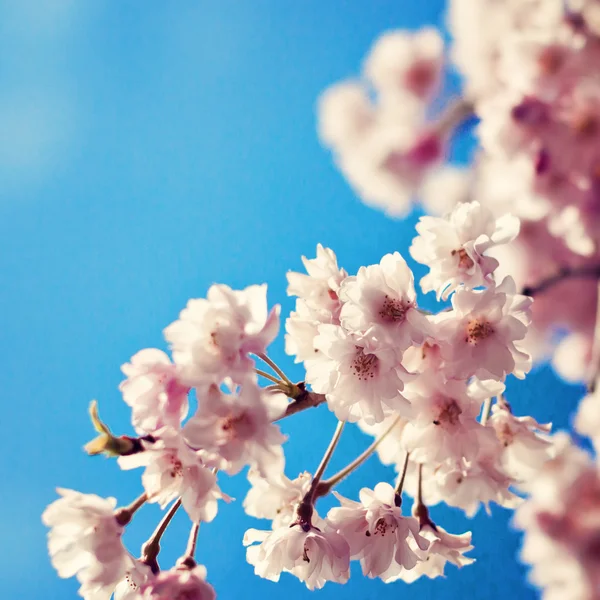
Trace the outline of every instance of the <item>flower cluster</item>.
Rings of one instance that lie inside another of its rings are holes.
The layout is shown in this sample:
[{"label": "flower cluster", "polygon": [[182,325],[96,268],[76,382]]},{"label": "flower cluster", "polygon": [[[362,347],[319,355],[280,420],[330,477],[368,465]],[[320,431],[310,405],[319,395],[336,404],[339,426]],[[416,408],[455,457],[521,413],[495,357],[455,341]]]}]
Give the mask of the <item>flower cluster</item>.
[{"label": "flower cluster", "polygon": [[595,460],[579,447],[564,433],[555,434],[553,441],[555,452],[553,458],[541,466],[525,487],[529,499],[518,508],[515,517],[515,524],[526,532],[521,558],[532,566],[530,577],[531,581],[542,588],[544,599],[564,598],[569,599],[598,598],[600,591],[600,554],[598,549],[600,537],[600,472],[598,468],[600,398],[597,392],[588,395],[581,404],[576,419],[576,426],[580,433],[591,437],[596,453]]},{"label": "flower cluster", "polygon": [[[538,359],[552,354],[555,368],[563,377],[574,381],[583,380],[591,349],[597,292],[595,281],[600,274],[600,215],[598,204],[600,185],[600,32],[597,0],[448,0],[448,23],[452,39],[446,53],[465,81],[462,97],[449,102],[441,84],[445,50],[439,35],[428,27],[416,32],[393,31],[381,35],[366,58],[364,69],[365,84],[352,82],[336,84],[322,95],[319,113],[319,129],[323,143],[331,149],[341,169],[364,202],[377,205],[393,215],[405,212],[416,195],[429,213],[444,214],[458,203],[473,200],[490,209],[497,219],[510,213],[522,219],[520,235],[510,244],[495,252],[520,287],[527,287],[538,296],[526,345]],[[445,164],[450,137],[460,124],[472,116],[479,121],[475,131],[479,144],[469,170]]]},{"label": "flower cluster", "polygon": [[[472,533],[451,534],[432,519],[429,508],[442,502],[472,516],[493,503],[516,510],[515,523],[526,532],[523,559],[533,566],[531,577],[549,598],[599,598],[600,482],[598,466],[564,434],[551,435],[551,426],[514,413],[504,385],[508,377],[524,378],[560,324],[570,332],[555,349],[555,365],[570,378],[594,380],[574,423],[579,432],[600,445],[600,342],[595,287],[600,274],[598,206],[600,107],[600,24],[597,0],[545,1],[537,0],[451,0],[450,21],[455,38],[451,55],[465,76],[466,98],[438,114],[431,106],[442,85],[445,60],[442,38],[433,30],[387,33],[376,43],[364,65],[363,80],[334,86],[320,101],[320,135],[363,198],[395,215],[405,213],[414,194],[420,193],[433,216],[420,217],[409,254],[428,270],[419,287],[444,302],[436,313],[419,307],[413,272],[399,251],[349,274],[339,266],[334,250],[318,245],[315,258],[302,258],[307,273],[288,272],[288,294],[297,300],[285,324],[285,349],[305,370],[305,379],[295,384],[266,352],[280,331],[279,307],[268,309],[265,284],[234,291],[225,285],[212,285],[204,298],[192,299],[163,334],[172,356],[159,349],[142,349],[123,366],[122,399],[131,409],[132,435],[116,436],[100,419],[95,402],[89,411],[99,436],[86,445],[87,453],[114,456],[123,471],[142,467],[143,494],[128,506],[117,508],[116,500],[64,489],[43,514],[51,560],[60,577],[77,577],[84,600],[214,600],[215,592],[194,557],[201,523],[216,519],[220,501],[230,501],[219,480],[246,470],[250,488],[242,504],[247,515],[271,522],[265,529],[248,529],[243,537],[247,560],[258,576],[277,582],[287,572],[312,589],[349,581],[351,560],[359,563],[364,576],[388,582],[444,577],[448,562],[459,568],[472,563]],[[322,403],[339,421],[319,466],[292,479],[285,475],[284,436],[276,422]],[[471,175],[443,167],[453,130],[472,110],[479,117],[480,156]],[[397,482],[375,481],[351,500],[332,490],[373,454],[397,471]],[[173,568],[161,572],[157,559],[163,533],[181,506],[192,522],[188,544]],[[138,510],[152,502],[167,512],[136,558],[126,549],[122,536]],[[323,477],[345,427],[354,425],[376,439],[334,476]],[[317,512],[318,500],[333,492],[339,503],[325,515]],[[587,277],[593,294],[576,278]]]}]

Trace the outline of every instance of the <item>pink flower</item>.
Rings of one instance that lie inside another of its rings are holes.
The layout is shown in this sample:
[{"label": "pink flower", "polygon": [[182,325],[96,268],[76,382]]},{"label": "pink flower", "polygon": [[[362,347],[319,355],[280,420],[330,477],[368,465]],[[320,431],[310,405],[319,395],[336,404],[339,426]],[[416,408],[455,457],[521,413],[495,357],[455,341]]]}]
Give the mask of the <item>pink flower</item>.
[{"label": "pink flower", "polygon": [[321,353],[315,359],[306,362],[306,380],[315,392],[326,394],[329,407],[340,420],[356,421],[362,419],[369,424],[380,422],[385,418],[385,407],[405,413],[410,409],[409,404],[401,394],[404,384],[411,376],[402,366],[394,349],[371,338],[348,333],[341,327],[333,325],[319,325],[319,334],[315,340],[315,346]]},{"label": "pink flower", "polygon": [[399,578],[406,582],[411,583],[424,575],[431,579],[444,576],[445,566],[449,562],[460,568],[473,563],[475,559],[463,555],[474,548],[471,544],[471,531],[458,535],[450,534],[438,525],[425,524],[421,527],[420,534],[429,541],[429,547],[424,551],[415,546],[414,550],[421,560],[413,569],[402,571]]},{"label": "pink flower", "polygon": [[254,470],[250,469],[248,473],[248,477],[251,487],[243,503],[244,509],[248,515],[259,518],[272,520],[272,528],[276,529],[290,524],[295,517],[295,508],[309,490],[312,478],[308,472],[303,472],[295,480],[289,480],[282,471],[278,478],[269,480],[262,477]]},{"label": "pink flower", "polygon": [[272,581],[279,581],[281,571],[288,571],[304,582],[310,590],[322,588],[327,581],[346,583],[349,577],[349,547],[345,539],[334,531],[327,529],[322,531],[312,526],[307,531],[297,523],[292,525],[279,527],[271,531],[248,530],[244,537],[244,545],[249,547],[247,551],[247,561],[254,566],[256,574]]},{"label": "pink flower", "polygon": [[444,43],[438,31],[432,28],[424,28],[415,32],[395,31],[383,34],[376,42],[365,62],[365,74],[380,94],[396,96],[398,101],[406,100],[406,95],[411,95],[420,100],[428,100],[439,86],[444,59]]},{"label": "pink flower", "polygon": [[600,382],[596,382],[596,387],[594,391],[586,395],[579,405],[575,420],[575,427],[579,433],[590,438],[593,443],[597,453],[600,454]]},{"label": "pink flower", "polygon": [[314,346],[314,340],[318,333],[318,326],[322,323],[339,324],[339,316],[342,304],[339,298],[340,283],[347,277],[347,273],[342,269],[338,268],[336,256],[333,251],[318,244],[317,249],[317,257],[313,259],[302,258],[308,275],[294,272],[288,272],[288,295],[298,296],[295,310],[286,321],[286,353],[296,356],[296,363],[314,358],[317,351]]},{"label": "pink flower", "polygon": [[446,380],[438,374],[425,373],[409,386],[408,394],[413,411],[413,416],[406,425],[402,434],[402,445],[410,454],[414,461],[424,463],[440,463],[447,459],[461,460],[461,458],[474,459],[479,454],[481,437],[484,433],[483,428],[477,419],[481,411],[482,401],[504,391],[504,386],[496,382],[487,382],[487,387],[478,382],[470,386],[463,380]]},{"label": "pink flower", "polygon": [[396,505],[394,489],[388,483],[378,483],[374,490],[363,488],[360,492],[360,503],[348,500],[336,494],[342,506],[330,510],[327,520],[347,541],[350,546],[350,558],[360,560],[363,573],[372,578],[378,577],[387,582],[394,579],[405,569],[413,569],[419,560],[409,544],[409,536],[421,550],[426,550],[430,543],[419,534],[419,523],[415,518],[402,516],[402,510]]},{"label": "pink flower", "polygon": [[498,265],[496,259],[486,256],[486,252],[495,246],[506,243],[515,238],[519,230],[519,220],[509,215],[496,220],[490,210],[476,202],[458,204],[447,218],[421,217],[416,227],[419,234],[413,241],[410,251],[414,259],[430,268],[430,272],[421,279],[421,286],[424,292],[435,291],[438,298],[446,298],[461,285],[471,289],[492,283],[491,275]]},{"label": "pink flower", "polygon": [[149,566],[136,559],[132,566],[127,572],[123,580],[117,584],[114,593],[114,600],[139,600],[139,593],[140,587],[154,577]]},{"label": "pink flower", "polygon": [[412,272],[400,254],[396,253],[384,255],[379,264],[360,268],[356,277],[349,277],[342,283],[340,295],[343,301],[340,318],[343,327],[348,331],[370,335],[378,340],[389,343],[400,353],[415,344],[422,344],[429,329],[429,324],[426,316],[416,308],[416,297]]},{"label": "pink flower", "polygon": [[519,347],[519,342],[524,339],[530,320],[530,312],[531,298],[516,294],[514,281],[508,276],[500,285],[481,291],[458,290],[452,297],[452,311],[444,314],[438,324],[437,336],[444,342],[440,344],[442,356],[446,362],[445,367],[449,376],[464,378],[474,375],[481,379],[497,379],[501,381],[510,373],[522,379],[531,366],[531,357]]},{"label": "pink flower", "polygon": [[216,595],[213,587],[205,581],[206,575],[206,570],[204,566],[198,565],[192,569],[178,568],[161,572],[140,588],[139,600],[215,600]]},{"label": "pink flower", "polygon": [[253,285],[241,291],[235,291],[225,285],[212,285],[205,299],[192,299],[181,313],[180,318],[165,329],[165,337],[171,345],[174,362],[181,370],[183,380],[190,385],[198,386],[219,383],[227,376],[237,383],[245,380],[254,369],[254,361],[248,357],[249,353],[264,353],[267,347],[276,336],[279,328],[279,306],[267,312],[266,285]]},{"label": "pink flower", "polygon": [[105,499],[98,496],[59,488],[60,498],[47,507],[42,516],[43,523],[51,529],[48,535],[48,546],[52,563],[61,578],[66,578],[76,576],[81,585],[78,593],[86,600],[109,600],[118,583],[133,565],[133,559],[126,550],[121,539],[124,529],[115,516],[116,499],[112,498]]},{"label": "pink flower", "polygon": [[540,425],[536,420],[529,416],[521,417],[514,416],[505,402],[493,404],[492,413],[488,423],[495,431],[498,439],[501,443],[503,448],[501,458],[503,469],[512,477],[521,481],[529,479],[551,457],[552,449],[552,444],[547,435],[551,429],[551,424]]},{"label": "pink flower", "polygon": [[217,500],[224,497],[217,484],[214,472],[205,465],[200,454],[187,446],[181,435],[173,431],[166,429],[157,432],[157,441],[153,443],[144,442],[145,450],[131,455],[119,457],[118,462],[122,469],[127,470],[144,466],[145,470],[142,476],[142,483],[148,496],[148,502],[156,502],[163,508],[174,499],[181,497],[183,507],[194,522],[212,521],[217,513]]},{"label": "pink flower", "polygon": [[121,383],[120,388],[125,402],[132,407],[132,423],[138,432],[151,433],[166,425],[177,428],[188,413],[188,393],[190,388],[179,381],[177,370],[165,353],[156,349],[144,349],[133,356],[130,363],[124,364],[121,368],[127,379]]},{"label": "pink flower", "polygon": [[253,380],[249,379],[242,385],[240,393],[224,393],[216,385],[212,385],[199,401],[198,411],[186,424],[183,430],[184,437],[191,446],[216,455],[219,460],[219,468],[232,475],[237,473],[246,465],[252,465],[263,477],[274,477],[281,472],[284,460],[281,445],[286,439],[271,421],[282,416],[289,402],[284,394],[264,392]]}]

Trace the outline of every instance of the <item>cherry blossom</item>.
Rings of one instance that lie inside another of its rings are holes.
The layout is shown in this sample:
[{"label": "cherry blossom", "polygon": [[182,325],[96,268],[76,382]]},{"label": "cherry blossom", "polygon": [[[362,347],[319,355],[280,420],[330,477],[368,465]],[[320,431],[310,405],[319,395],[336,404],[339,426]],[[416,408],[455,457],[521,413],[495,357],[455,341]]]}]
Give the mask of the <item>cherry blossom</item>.
[{"label": "cherry blossom", "polygon": [[139,591],[142,586],[154,577],[149,566],[136,559],[132,567],[128,570],[123,580],[117,584],[114,593],[114,600],[139,600]]},{"label": "cherry blossom", "polygon": [[443,577],[446,564],[450,563],[460,568],[473,563],[475,559],[463,555],[475,547],[471,544],[472,535],[470,531],[460,535],[449,534],[442,527],[427,523],[421,526],[420,533],[430,543],[425,551],[414,545],[414,550],[420,560],[412,570],[403,570],[398,577],[409,584],[423,576],[430,578]]},{"label": "cherry blossom", "polygon": [[183,435],[191,446],[201,449],[220,458],[219,468],[230,474],[237,474],[245,464],[249,464],[256,468],[263,477],[279,475],[284,460],[281,445],[285,440],[278,427],[271,422],[282,416],[289,402],[284,394],[263,392],[254,381],[249,379],[243,384],[239,393],[224,393],[214,384],[200,399],[198,411],[186,424],[183,430]]},{"label": "cherry blossom", "polygon": [[428,330],[428,318],[416,308],[416,297],[412,272],[399,253],[384,255],[379,264],[360,268],[356,276],[346,278],[342,284],[340,293],[343,303],[340,315],[341,324],[347,331],[367,334],[380,341],[390,343],[398,352],[402,352],[409,347],[423,342]]},{"label": "cherry blossom", "polygon": [[342,327],[334,325],[319,325],[319,334],[315,340],[315,347],[320,350],[321,355],[306,363],[306,380],[315,392],[326,394],[328,405],[340,420],[355,421],[362,418],[367,423],[377,423],[385,418],[384,407],[404,412],[410,411],[410,404],[401,394],[405,382],[412,377],[401,365],[395,350],[367,336],[361,336],[346,332]]},{"label": "cherry blossom", "polygon": [[337,495],[342,507],[331,509],[327,518],[328,522],[347,540],[350,547],[351,558],[360,560],[363,573],[372,578],[378,577],[387,582],[397,577],[403,569],[413,569],[419,560],[409,544],[409,537],[422,550],[426,550],[430,543],[419,532],[419,523],[415,518],[402,516],[402,510],[396,505],[394,489],[388,484],[381,482],[372,490],[364,487],[360,492],[360,503],[354,502]]},{"label": "cherry blossom", "polygon": [[420,100],[426,100],[434,93],[439,85],[444,57],[443,41],[439,33],[433,28],[424,28],[416,32],[393,31],[384,34],[378,39],[365,63],[365,75],[382,95],[400,95],[402,101],[408,93]]},{"label": "cherry blossom", "polygon": [[296,507],[309,490],[312,478],[308,472],[303,472],[294,480],[288,479],[282,471],[278,478],[267,480],[254,470],[250,469],[247,476],[251,486],[243,502],[244,509],[248,515],[258,518],[268,519],[272,521],[272,528],[277,529],[291,523],[294,519]]},{"label": "cherry blossom", "polygon": [[489,423],[494,429],[499,440],[503,445],[502,458],[502,464],[505,471],[517,480],[525,480],[537,472],[551,455],[552,445],[547,435],[551,429],[551,424],[540,425],[536,420],[529,416],[521,417],[515,417],[506,403],[502,402],[496,404],[491,408],[492,412]]},{"label": "cherry blossom", "polygon": [[213,520],[217,513],[217,499],[224,498],[216,482],[216,476],[213,471],[205,465],[201,455],[189,448],[178,433],[166,429],[158,432],[158,440],[152,443],[146,442],[144,451],[127,456],[122,456],[117,460],[122,469],[126,470],[142,467],[146,467],[142,477],[142,483],[148,495],[148,502],[156,502],[163,508],[174,499],[181,497],[183,507],[194,522]]},{"label": "cherry blossom", "polygon": [[315,259],[301,258],[308,274],[293,272],[287,273],[288,285],[287,293],[298,297],[295,310],[286,321],[286,353],[296,356],[296,362],[304,361],[313,358],[318,351],[314,346],[314,340],[318,332],[318,327],[320,323],[339,324],[339,318],[342,303],[339,297],[340,285],[347,276],[346,272],[338,267],[335,253],[330,249],[317,244],[317,255]]},{"label": "cherry blossom", "polygon": [[279,306],[268,312],[266,296],[266,285],[255,285],[238,292],[222,284],[210,286],[206,299],[192,299],[181,313],[179,319],[167,327],[164,332],[166,339],[171,345],[174,363],[181,369],[183,381],[195,386],[221,382],[226,376],[237,382],[241,382],[253,371],[254,363],[248,353],[264,353],[267,347],[277,334],[279,326]]},{"label": "cherry blossom", "polygon": [[600,386],[596,385],[594,391],[586,395],[579,405],[577,414],[575,420],[575,426],[578,432],[590,438],[596,449],[596,453],[600,455]]},{"label": "cherry blossom", "polygon": [[133,356],[130,363],[124,364],[121,368],[127,379],[121,383],[120,388],[124,400],[132,409],[132,422],[138,432],[151,433],[164,426],[178,427],[187,414],[188,408],[188,393],[190,388],[179,381],[176,368],[165,353],[156,349],[144,349]]},{"label": "cherry blossom", "polygon": [[519,344],[525,337],[530,319],[530,311],[531,299],[516,293],[514,281],[507,276],[498,286],[479,291],[460,289],[452,296],[452,311],[446,313],[437,324],[439,337],[444,340],[440,347],[448,372],[455,377],[464,378],[474,375],[483,379],[494,379],[502,380],[511,373],[522,379],[531,366],[531,357],[520,348]]},{"label": "cherry blossom", "polygon": [[61,578],[66,578],[76,576],[81,584],[79,594],[86,600],[109,600],[116,586],[133,565],[133,559],[126,550],[121,540],[124,528],[115,515],[116,498],[105,499],[93,494],[85,494],[71,490],[59,488],[57,491],[61,497],[46,508],[42,516],[43,523],[51,529],[48,535],[48,547],[52,563]]},{"label": "cherry blossom", "polygon": [[309,590],[322,588],[327,581],[346,583],[349,577],[349,566],[350,550],[344,537],[329,529],[321,530],[309,525],[304,527],[298,523],[287,526],[282,526],[270,531],[248,530],[244,537],[244,545],[249,546],[247,550],[247,561],[255,567],[255,574],[272,581],[279,581],[281,572],[288,571],[305,583]]},{"label": "cherry blossom", "polygon": [[462,284],[468,289],[488,285],[493,282],[491,276],[499,264],[497,260],[484,254],[490,249],[497,245],[506,243],[515,238],[519,230],[519,221],[510,215],[495,219],[491,211],[475,201],[458,205],[447,218],[421,217],[416,227],[419,236],[414,239],[410,251],[414,259],[428,266],[431,271],[420,280],[423,292],[435,291],[438,298],[445,299]]},{"label": "cherry blossom", "polygon": [[191,569],[181,568],[161,572],[141,587],[139,594],[140,600],[215,600],[216,594],[212,586],[206,582],[206,568],[200,564]]},{"label": "cherry blossom", "polygon": [[431,462],[438,463],[448,459],[460,460],[461,458],[472,459],[476,458],[480,450],[481,436],[485,434],[477,418],[481,411],[482,401],[503,391],[504,385],[489,381],[487,389],[478,382],[469,387],[464,380],[446,380],[438,375],[425,373],[412,383],[408,393],[414,416],[407,423],[402,434],[402,445],[408,451],[414,461],[425,463]]}]

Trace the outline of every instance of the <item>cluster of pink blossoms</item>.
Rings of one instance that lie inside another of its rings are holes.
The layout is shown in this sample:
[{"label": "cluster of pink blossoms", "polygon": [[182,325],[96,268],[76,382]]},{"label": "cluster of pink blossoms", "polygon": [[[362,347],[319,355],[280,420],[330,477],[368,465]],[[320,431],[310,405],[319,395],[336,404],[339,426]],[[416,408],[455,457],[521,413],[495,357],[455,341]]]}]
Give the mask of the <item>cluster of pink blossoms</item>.
[{"label": "cluster of pink blossoms", "polygon": [[[519,237],[495,253],[521,289],[532,289],[542,282],[562,278],[559,284],[539,288],[525,347],[537,360],[551,355],[557,372],[568,380],[582,381],[590,358],[596,314],[597,279],[600,274],[600,15],[599,0],[449,0],[447,20],[452,40],[446,52],[441,36],[431,27],[416,32],[394,31],[382,34],[365,60],[362,79],[336,84],[324,93],[319,104],[319,131],[323,143],[332,149],[339,167],[365,203],[378,206],[391,215],[404,215],[417,196],[428,213],[444,214],[459,202],[477,201],[499,217],[511,213],[522,221]],[[452,134],[467,116],[478,118],[476,132],[479,143],[469,168],[447,165]],[[443,88],[445,66],[457,69],[463,78],[463,96],[449,102]]]},{"label": "cluster of pink blossoms", "polygon": [[[269,529],[249,529],[244,536],[248,560],[258,575],[277,582],[284,571],[297,577],[310,589],[348,581],[351,560],[359,561],[365,576],[391,582],[443,576],[447,562],[459,567],[470,564],[471,532],[452,534],[431,519],[428,507],[441,501],[461,509],[470,516],[491,503],[513,508],[521,503],[514,486],[528,486],[557,452],[548,428],[529,416],[516,417],[504,395],[504,380],[510,375],[524,377],[532,362],[523,345],[530,321],[532,299],[519,293],[511,277],[496,282],[497,260],[487,253],[517,237],[520,222],[512,217],[495,218],[491,210],[475,202],[462,204],[445,218],[422,217],[410,253],[415,260],[430,267],[420,286],[452,304],[435,315],[418,308],[412,271],[399,253],[384,255],[379,264],[361,267],[355,276],[338,267],[334,251],[318,246],[316,259],[304,259],[307,273],[288,273],[289,294],[297,297],[295,310],[286,321],[286,350],[306,367],[306,380],[294,384],[267,355],[267,348],[279,332],[279,308],[268,310],[265,285],[235,291],[223,285],[212,285],[205,299],[193,299],[164,333],[173,357],[157,349],[140,350],[123,369],[126,378],[120,387],[138,436],[115,436],[101,420],[93,403],[91,417],[100,435],[86,446],[89,453],[117,456],[121,469],[145,468],[140,478],[145,492],[129,506],[116,509],[116,501],[64,489],[44,514],[52,562],[61,577],[77,576],[84,600],[132,600],[213,599],[216,593],[206,581],[206,570],[194,560],[200,522],[216,518],[219,500],[230,501],[217,482],[218,474],[236,475],[246,466],[251,487],[242,505],[248,515],[272,521]],[[324,403],[338,418],[337,429],[318,469],[291,480],[284,473],[283,436],[274,421]],[[315,504],[376,450],[384,463],[396,465],[399,475],[395,485],[381,481],[361,490],[357,501],[335,494],[340,503],[324,517],[318,515]],[[355,423],[377,440],[343,470],[326,479],[322,477],[346,423]],[[172,569],[161,572],[157,559],[162,534],[181,505],[192,521],[188,546]],[[136,559],[123,545],[122,534],[137,511],[148,502],[169,510]],[[190,392],[198,399],[195,413],[188,416]],[[404,508],[403,492],[413,497],[411,511]]]}]

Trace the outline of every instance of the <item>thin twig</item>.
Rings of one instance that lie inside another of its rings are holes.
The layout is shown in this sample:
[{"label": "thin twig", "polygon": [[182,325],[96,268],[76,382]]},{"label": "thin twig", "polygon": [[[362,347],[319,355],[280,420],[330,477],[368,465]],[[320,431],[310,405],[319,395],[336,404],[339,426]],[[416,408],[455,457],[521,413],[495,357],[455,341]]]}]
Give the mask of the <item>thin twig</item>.
[{"label": "thin twig", "polygon": [[263,377],[276,384],[286,383],[281,380],[266,372],[255,368],[254,370],[259,376]]},{"label": "thin twig", "polygon": [[181,498],[179,498],[170,508],[158,525],[152,535],[142,547],[142,554],[141,561],[148,564],[154,573],[158,573],[159,569],[157,561],[157,557],[160,551],[160,541],[163,535],[177,511],[181,505]]},{"label": "thin twig", "polygon": [[291,381],[286,375],[273,360],[269,358],[266,354],[262,353],[255,354],[273,369],[281,378],[285,382],[292,388],[294,384]]},{"label": "thin twig", "polygon": [[403,487],[407,471],[409,460],[410,453],[407,451],[405,458],[404,465],[397,484],[395,491],[395,502],[397,507],[401,506],[402,500],[402,495]]},{"label": "thin twig", "polygon": [[332,488],[344,479],[366,461],[374,452],[383,440],[390,434],[400,421],[402,417],[398,416],[388,428],[367,448],[349,464],[334,475],[326,480],[320,482],[314,497],[320,497],[328,494]]},{"label": "thin twig", "polygon": [[572,278],[600,278],[600,265],[589,265],[580,267],[562,267],[557,273],[542,280],[535,284],[523,287],[522,294],[532,297],[543,292],[564,280]]}]

